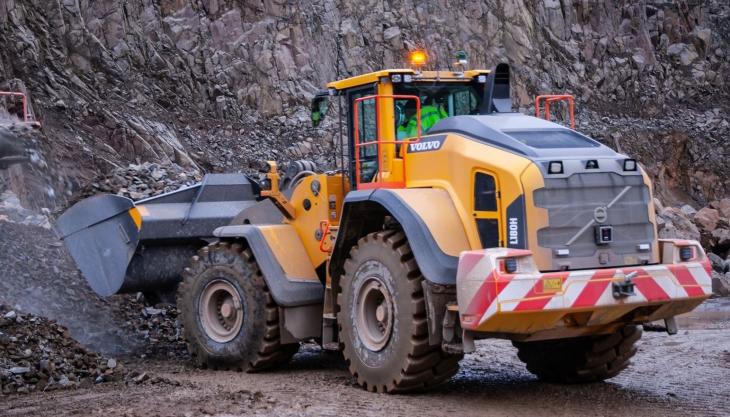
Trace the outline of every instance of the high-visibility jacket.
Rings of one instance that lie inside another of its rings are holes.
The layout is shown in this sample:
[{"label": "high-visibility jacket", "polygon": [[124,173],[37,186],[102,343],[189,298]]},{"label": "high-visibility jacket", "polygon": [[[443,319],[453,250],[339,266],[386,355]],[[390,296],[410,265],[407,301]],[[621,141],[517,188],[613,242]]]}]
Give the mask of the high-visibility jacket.
[{"label": "high-visibility jacket", "polygon": [[[439,106],[429,105],[421,107],[421,134],[425,133],[429,130],[440,120],[448,117],[447,112]],[[416,115],[413,115],[406,126],[399,126],[397,130],[397,139],[401,139],[418,136],[418,129]]]}]

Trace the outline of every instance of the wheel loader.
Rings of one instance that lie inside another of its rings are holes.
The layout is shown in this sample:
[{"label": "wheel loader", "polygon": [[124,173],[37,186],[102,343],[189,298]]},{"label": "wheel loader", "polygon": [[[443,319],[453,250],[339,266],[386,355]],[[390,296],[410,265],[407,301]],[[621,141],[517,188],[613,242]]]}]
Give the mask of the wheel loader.
[{"label": "wheel loader", "polygon": [[[320,123],[332,109],[342,150],[340,170],[323,172],[310,162],[295,161],[284,171],[270,161],[263,181],[243,174],[207,174],[199,185],[135,202],[119,196],[99,195],[79,202],[58,219],[57,230],[90,286],[101,296],[140,291],[161,297],[175,295],[191,357],[202,367],[259,371],[286,363],[304,341],[316,341],[325,349],[340,350],[357,384],[373,392],[403,392],[437,386],[457,373],[463,354],[475,351],[475,339],[509,338],[529,370],[542,380],[564,382],[600,381],[618,375],[635,353],[642,323],[664,320],[668,334],[677,332],[674,316],[692,310],[711,294],[710,263],[697,241],[658,239],[650,178],[637,162],[566,126],[512,111],[508,65],[502,64],[487,70],[426,71],[420,67],[377,71],[333,82],[312,101],[312,121]],[[446,116],[431,126],[424,126],[421,115],[428,108]],[[416,134],[402,138],[402,127],[415,120]]]}]

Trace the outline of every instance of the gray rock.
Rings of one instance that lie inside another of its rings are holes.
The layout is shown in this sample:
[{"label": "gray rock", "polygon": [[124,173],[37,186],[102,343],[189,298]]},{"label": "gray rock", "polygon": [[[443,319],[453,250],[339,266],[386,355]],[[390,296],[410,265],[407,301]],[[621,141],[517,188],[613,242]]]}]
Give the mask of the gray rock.
[{"label": "gray rock", "polygon": [[13,367],[9,369],[10,373],[17,375],[24,374],[30,372],[30,368],[28,367]]},{"label": "gray rock", "polygon": [[712,290],[715,295],[721,296],[725,297],[730,296],[730,273],[720,274],[713,271],[712,278]]},{"label": "gray rock", "polygon": [[58,381],[58,384],[63,387],[66,387],[72,385],[72,383],[66,375],[61,375]]},{"label": "gray rock", "polygon": [[690,45],[682,43],[676,43],[671,45],[667,49],[667,54],[671,57],[676,59],[682,66],[687,67],[693,63],[699,56],[696,51],[694,45]]},{"label": "gray rock", "polygon": [[697,210],[692,207],[692,206],[688,204],[684,204],[680,208],[682,212],[683,213],[687,216],[692,216],[697,213]]},{"label": "gray rock", "polygon": [[144,314],[148,316],[152,316],[161,315],[165,313],[165,309],[159,309],[152,307],[146,307],[144,310]]},{"label": "gray rock", "polygon": [[726,261],[719,256],[711,252],[707,254],[707,255],[711,262],[713,270],[719,273],[724,273],[728,271]]}]

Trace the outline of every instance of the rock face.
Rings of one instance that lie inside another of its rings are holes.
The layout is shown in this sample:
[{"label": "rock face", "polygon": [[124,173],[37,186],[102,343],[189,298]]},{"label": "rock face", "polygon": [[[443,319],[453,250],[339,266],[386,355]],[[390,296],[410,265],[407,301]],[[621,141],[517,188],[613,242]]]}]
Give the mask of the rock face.
[{"label": "rock face", "polygon": [[687,195],[704,203],[724,197],[728,191],[725,137],[729,123],[727,115],[730,42],[729,6],[726,1],[678,2],[647,0],[639,2],[543,1],[515,0],[395,2],[314,0],[296,2],[211,0],[153,2],[149,0],[5,0],[0,6],[0,83],[27,86],[48,137],[59,152],[55,159],[65,183],[57,186],[58,198],[96,176],[133,163],[151,162],[214,170],[247,170],[262,158],[306,158],[323,165],[334,163],[331,127],[315,130],[308,128],[307,100],[328,81],[379,68],[403,66],[407,48],[428,47],[434,66],[447,67],[459,49],[468,51],[473,68],[508,61],[513,67],[515,102],[526,110],[536,93],[571,92],[579,99],[579,108],[591,110],[581,117],[582,127],[612,145],[618,144],[647,164],[666,197]]}]

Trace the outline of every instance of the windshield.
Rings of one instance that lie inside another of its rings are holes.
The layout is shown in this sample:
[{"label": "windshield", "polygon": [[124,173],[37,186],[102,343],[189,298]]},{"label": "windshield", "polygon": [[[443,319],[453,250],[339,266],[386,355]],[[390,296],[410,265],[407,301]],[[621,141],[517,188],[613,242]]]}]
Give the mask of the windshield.
[{"label": "windshield", "polygon": [[[419,96],[421,103],[421,134],[425,134],[440,120],[448,117],[460,115],[478,114],[482,99],[483,84],[449,83],[412,83],[408,84],[394,84],[394,90],[396,95],[410,95]],[[417,136],[416,106],[415,100],[395,100],[395,121],[398,140]]]}]

